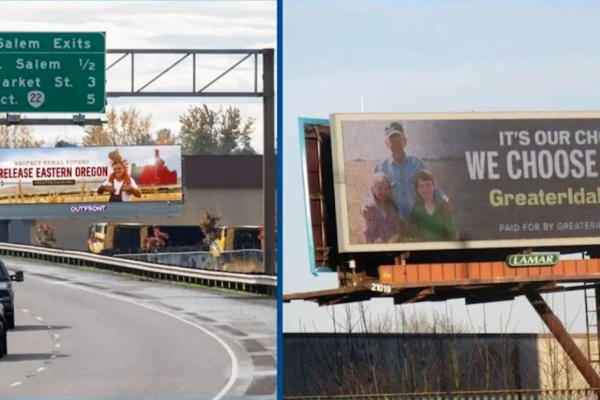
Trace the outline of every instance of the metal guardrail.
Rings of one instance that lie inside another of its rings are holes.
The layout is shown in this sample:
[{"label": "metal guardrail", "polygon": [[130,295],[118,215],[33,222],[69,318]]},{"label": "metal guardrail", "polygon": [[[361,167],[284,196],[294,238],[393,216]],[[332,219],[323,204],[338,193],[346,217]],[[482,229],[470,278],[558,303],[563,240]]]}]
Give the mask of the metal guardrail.
[{"label": "metal guardrail", "polygon": [[265,274],[264,261],[264,251],[256,249],[225,251],[221,252],[219,257],[214,257],[211,252],[205,251],[189,251],[167,252],[116,254],[112,256],[152,263],[196,269],[238,273],[247,274]]},{"label": "metal guardrail", "polygon": [[91,253],[26,245],[21,245],[6,243],[0,243],[0,255],[18,258],[23,258],[55,263],[90,267],[117,272],[137,275],[155,279],[174,281],[235,290],[260,294],[276,295],[277,278],[273,276],[212,271],[165,265],[109,256],[97,255]]},{"label": "metal guardrail", "polygon": [[352,399],[369,400],[377,400],[408,399],[412,400],[416,399],[423,400],[529,400],[562,400],[566,399],[573,400],[596,400],[599,398],[597,390],[586,388],[588,389],[559,389],[555,390],[551,389],[539,390],[501,390],[479,391],[451,392],[434,392],[412,393],[382,394],[339,395],[327,396],[284,396],[283,399],[288,400],[297,400],[304,399],[319,400],[323,399],[348,400]]}]

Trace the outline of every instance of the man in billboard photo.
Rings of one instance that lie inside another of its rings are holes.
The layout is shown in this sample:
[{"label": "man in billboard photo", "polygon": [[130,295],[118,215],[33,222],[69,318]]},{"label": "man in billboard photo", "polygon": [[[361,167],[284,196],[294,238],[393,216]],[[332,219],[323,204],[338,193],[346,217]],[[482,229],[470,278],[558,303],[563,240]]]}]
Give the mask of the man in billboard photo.
[{"label": "man in billboard photo", "polygon": [[[410,233],[408,222],[412,214],[415,203],[418,198],[414,183],[415,176],[420,172],[426,169],[426,167],[422,160],[418,157],[406,154],[407,139],[403,125],[399,122],[392,122],[385,130],[385,136],[386,146],[390,153],[390,157],[376,165],[374,173],[384,173],[391,183],[391,194],[399,214],[400,234],[401,240],[405,241],[409,239]],[[434,196],[443,202],[441,212],[445,214],[449,213],[451,209],[449,200],[439,187],[436,187]]]},{"label": "man in billboard photo", "polygon": [[444,241],[456,241],[459,237],[459,227],[455,217],[452,212],[448,211],[444,213],[442,210],[446,202],[438,197],[436,197],[436,187],[435,180],[431,172],[426,170],[419,171],[414,179],[414,188],[419,197],[414,206],[409,221],[410,239],[421,242]]},{"label": "man in billboard photo", "polygon": [[367,243],[391,243],[398,242],[400,238],[400,225],[398,211],[391,196],[391,184],[385,174],[381,173],[375,173],[373,177],[373,181],[369,192],[366,197],[361,210],[361,215],[363,218],[363,231]]},{"label": "man in billboard photo", "polygon": [[98,194],[110,193],[108,202],[127,202],[131,201],[131,196],[139,198],[141,197],[141,192],[135,181],[128,172],[128,164],[127,160],[123,158],[118,149],[110,152],[108,156],[111,161],[113,172],[107,179],[98,189]]}]

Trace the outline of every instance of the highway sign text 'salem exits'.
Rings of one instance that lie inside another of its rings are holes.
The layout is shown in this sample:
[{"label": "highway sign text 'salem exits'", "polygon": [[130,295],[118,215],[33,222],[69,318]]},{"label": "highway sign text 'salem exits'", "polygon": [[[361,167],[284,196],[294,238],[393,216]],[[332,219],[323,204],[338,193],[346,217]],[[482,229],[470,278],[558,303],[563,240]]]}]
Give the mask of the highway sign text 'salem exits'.
[{"label": "highway sign text 'salem exits'", "polygon": [[78,33],[22,32],[0,32],[0,113],[104,113],[106,104],[106,34],[100,32]]}]

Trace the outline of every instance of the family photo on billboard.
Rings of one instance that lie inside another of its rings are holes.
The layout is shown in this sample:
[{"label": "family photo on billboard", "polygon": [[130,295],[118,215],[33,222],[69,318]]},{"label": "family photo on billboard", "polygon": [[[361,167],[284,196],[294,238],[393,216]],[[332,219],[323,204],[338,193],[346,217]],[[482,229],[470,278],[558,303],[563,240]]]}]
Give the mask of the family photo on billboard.
[{"label": "family photo on billboard", "polygon": [[360,211],[362,218],[365,243],[393,243],[415,241],[421,242],[434,241],[451,241],[459,239],[459,226],[451,208],[450,201],[436,182],[435,178],[420,158],[406,153],[407,138],[401,122],[392,122],[384,130],[385,143],[389,152],[386,158],[377,164],[374,171],[371,185]]},{"label": "family photo on billboard", "polygon": [[600,117],[520,118],[515,114],[496,114],[501,117],[483,118],[473,114],[414,115],[392,114],[333,114],[332,119],[332,138],[336,200],[340,216],[339,234],[348,248],[398,251],[436,246],[440,248],[480,248],[505,246],[503,241],[526,240],[551,241],[573,238],[600,239],[600,219],[597,214],[600,203]]}]

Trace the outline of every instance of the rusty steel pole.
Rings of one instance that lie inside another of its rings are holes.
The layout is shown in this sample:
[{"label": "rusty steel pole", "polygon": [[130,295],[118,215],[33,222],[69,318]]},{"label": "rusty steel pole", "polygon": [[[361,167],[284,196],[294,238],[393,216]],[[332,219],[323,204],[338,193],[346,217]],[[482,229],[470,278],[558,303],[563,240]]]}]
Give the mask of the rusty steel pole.
[{"label": "rusty steel pole", "polygon": [[545,324],[572,361],[591,388],[596,390],[600,394],[600,377],[584,354],[574,341],[560,320],[552,311],[548,305],[539,293],[533,290],[531,291],[526,291],[525,295],[537,313],[538,313]]}]

